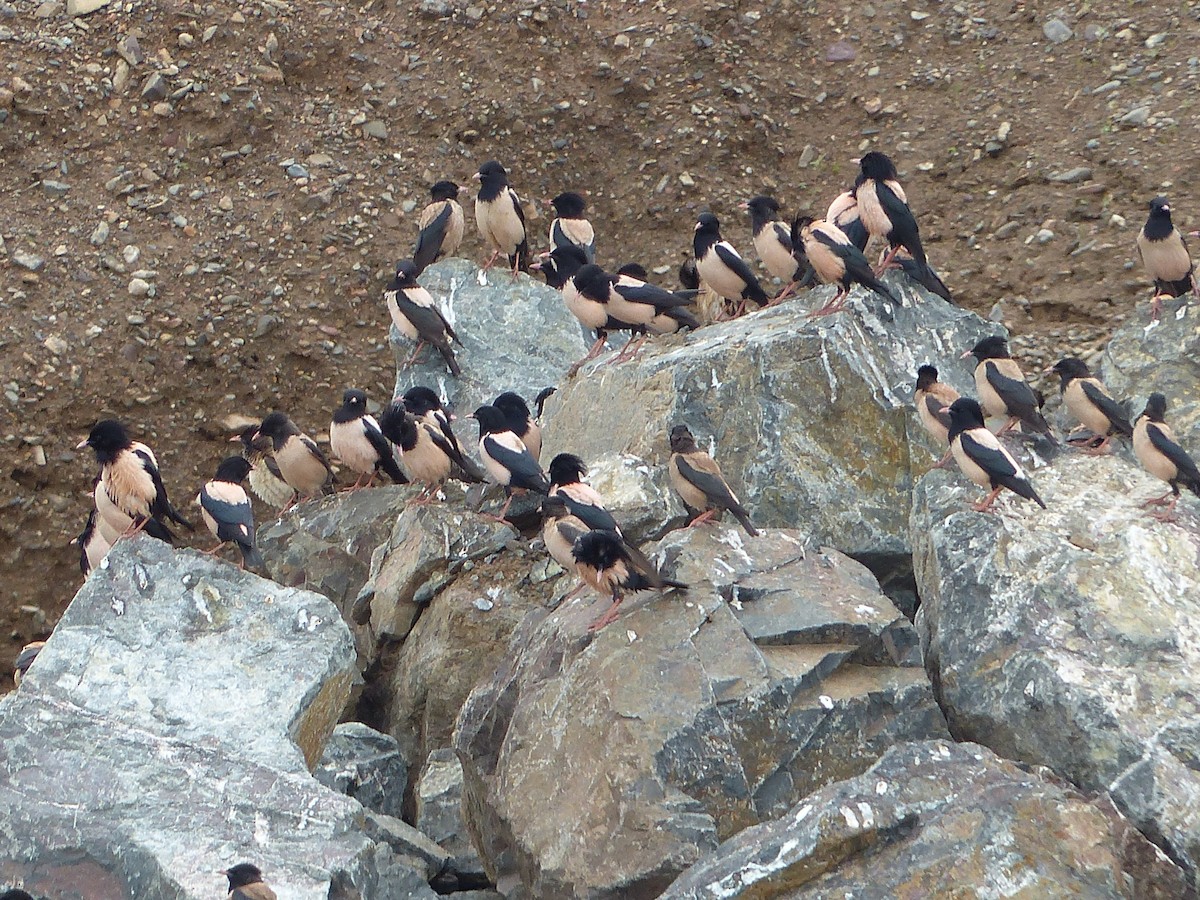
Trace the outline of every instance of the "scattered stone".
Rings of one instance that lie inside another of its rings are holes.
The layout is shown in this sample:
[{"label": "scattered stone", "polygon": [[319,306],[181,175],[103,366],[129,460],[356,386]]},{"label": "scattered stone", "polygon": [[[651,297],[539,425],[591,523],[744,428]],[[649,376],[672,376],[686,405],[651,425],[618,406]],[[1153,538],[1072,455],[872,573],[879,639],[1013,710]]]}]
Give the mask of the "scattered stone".
[{"label": "scattered stone", "polygon": [[1147,49],[1153,49],[1158,47],[1164,43],[1170,35],[1164,32],[1160,32],[1150,36],[1145,40],[1144,45]]},{"label": "scattered stone", "polygon": [[187,32],[182,32],[177,36],[177,41],[180,47],[185,48],[191,48],[195,43],[195,37],[191,34]]},{"label": "scattered stone", "polygon": [[141,250],[137,245],[129,244],[122,248],[122,256],[126,264],[131,266],[137,263],[140,257]]},{"label": "scattered stone", "polygon": [[1047,228],[1040,228],[1033,237],[1037,244],[1045,244],[1054,239],[1055,233],[1051,230]]},{"label": "scattered stone", "polygon": [[1119,124],[1131,127],[1139,127],[1145,125],[1148,121],[1150,116],[1151,110],[1149,106],[1141,106],[1133,109],[1125,114],[1118,120]]},{"label": "scattered stone", "polygon": [[43,346],[50,352],[56,356],[63,356],[69,351],[69,344],[60,335],[52,335],[43,342]]},{"label": "scattered stone", "polygon": [[1093,169],[1089,167],[1077,167],[1066,171],[1052,174],[1048,176],[1048,180],[1052,182],[1068,184],[1074,184],[1090,180],[1093,176]]},{"label": "scattered stone", "polygon": [[218,201],[218,208],[223,211],[232,211],[234,207],[233,199],[228,195],[223,195]]},{"label": "scattered stone", "polygon": [[94,246],[99,246],[106,242],[110,235],[110,227],[106,221],[101,220],[94,229],[89,238],[89,242]]},{"label": "scattered stone", "polygon": [[130,34],[118,44],[118,52],[123,59],[132,67],[139,65],[145,60],[145,54],[136,35]]},{"label": "scattered stone", "polygon": [[429,755],[417,781],[415,791],[416,827],[448,851],[451,855],[450,865],[456,875],[476,876],[476,880],[487,876],[481,860],[471,841],[462,810],[463,768],[454,751],[450,749],[436,749]]},{"label": "scattered stone", "polygon": [[814,162],[817,157],[817,153],[814,147],[810,144],[806,144],[802,150],[797,161],[800,168],[806,168]]},{"label": "scattered stone", "polygon": [[52,180],[42,180],[41,186],[46,196],[55,198],[64,196],[69,192],[70,186],[63,182]]},{"label": "scattered stone", "polygon": [[139,297],[147,295],[151,289],[151,284],[147,281],[141,278],[132,278],[128,286],[128,293],[134,297]]},{"label": "scattered stone", "polygon": [[14,250],[11,255],[11,260],[18,266],[31,272],[39,272],[44,268],[45,264],[44,258],[36,254],[22,250]]},{"label": "scattered stone", "polygon": [[1069,40],[1073,37],[1073,30],[1061,19],[1056,17],[1047,21],[1043,26],[1043,33],[1047,40],[1055,44],[1063,43]]},{"label": "scattered stone", "polygon": [[408,781],[408,765],[395,738],[381,733],[359,722],[349,722],[338,725],[333,731],[320,762],[313,773],[318,781],[330,788],[358,800],[364,807],[379,813],[398,818],[402,816],[404,799]]},{"label": "scattered stone", "polygon": [[452,15],[453,8],[447,0],[421,0],[419,7],[420,12],[425,15],[436,18],[444,18]]},{"label": "scattered stone", "polygon": [[310,178],[309,172],[304,166],[293,163],[286,168],[286,174],[293,179],[306,179]]},{"label": "scattered stone", "polygon": [[83,16],[102,8],[110,4],[113,0],[67,0],[66,7],[67,15],[72,16]]},{"label": "scattered stone", "polygon": [[826,61],[831,62],[847,62],[855,60],[857,56],[857,52],[854,46],[848,41],[842,40],[832,44],[827,48],[825,56]]},{"label": "scattered stone", "polygon": [[388,136],[388,130],[385,123],[381,120],[377,119],[366,122],[362,127],[364,134],[368,137],[380,140],[386,140]]},{"label": "scattered stone", "polygon": [[151,75],[145,82],[141,92],[141,98],[147,102],[156,102],[164,99],[168,93],[168,87],[164,79],[160,74],[156,72]]},{"label": "scattered stone", "polygon": [[34,17],[38,19],[48,19],[56,16],[63,10],[63,4],[57,0],[46,0],[37,7],[34,13]]}]

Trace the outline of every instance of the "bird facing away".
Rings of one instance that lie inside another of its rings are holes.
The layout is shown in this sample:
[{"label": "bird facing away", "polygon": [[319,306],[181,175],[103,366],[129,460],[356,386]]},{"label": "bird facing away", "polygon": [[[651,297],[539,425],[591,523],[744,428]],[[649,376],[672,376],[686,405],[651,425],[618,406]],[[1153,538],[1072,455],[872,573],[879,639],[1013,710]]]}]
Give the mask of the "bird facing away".
[{"label": "bird facing away", "polygon": [[777,303],[791,294],[799,280],[799,266],[793,252],[793,245],[789,229],[779,219],[780,205],[773,197],[759,195],[740,205],[749,212],[755,250],[760,260],[772,276],[783,281],[784,287],[776,297],[771,300],[771,304]]},{"label": "bird facing away", "polygon": [[500,410],[488,404],[478,408],[472,415],[479,425],[479,454],[491,482],[504,488],[507,500],[500,512],[491,518],[502,520],[510,507],[514,491],[530,490],[544,495],[549,493],[550,486],[536,460],[518,436],[512,431],[506,415]]},{"label": "bird facing away", "polygon": [[[255,436],[262,435],[271,440],[273,456],[285,481],[298,495],[310,500],[319,493],[327,495],[333,493],[334,476],[328,461],[316,442],[302,432],[285,413],[276,411],[264,418]],[[291,502],[284,509],[290,508]]]},{"label": "bird facing away", "polygon": [[14,685],[18,687],[42,649],[45,645],[45,641],[35,641],[25,645],[15,658],[13,678]]},{"label": "bird facing away", "polygon": [[1154,281],[1155,293],[1152,299],[1152,318],[1158,320],[1160,313],[1162,299],[1181,296],[1190,290],[1200,298],[1200,287],[1197,283],[1190,255],[1182,235],[1172,222],[1170,205],[1166,197],[1158,196],[1150,202],[1148,218],[1137,238],[1137,247],[1140,259]]},{"label": "bird facing away", "polygon": [[1146,501],[1145,506],[1167,506],[1165,510],[1153,515],[1163,521],[1173,521],[1175,508],[1180,498],[1180,484],[1200,497],[1200,473],[1194,460],[1176,441],[1172,429],[1165,423],[1166,401],[1164,394],[1151,393],[1144,410],[1134,424],[1133,443],[1135,454],[1142,465],[1148,472],[1168,484],[1172,490],[1161,497]]},{"label": "bird facing away", "polygon": [[859,212],[857,200],[852,190],[838,195],[831,203],[823,220],[838,227],[854,245],[861,251],[865,251],[870,235],[863,224]]},{"label": "bird facing away", "polygon": [[194,526],[180,515],[170,502],[154,454],[145,444],[131,440],[122,424],[116,420],[102,420],[94,426],[86,439],[78,444],[76,450],[91,446],[101,467],[94,491],[96,509],[112,530],[124,534],[131,534],[144,529],[153,536],[171,542],[173,537],[165,520],[172,521],[194,531]]},{"label": "bird facing away", "polygon": [[510,391],[498,395],[491,404],[505,415],[510,430],[519,437],[535,460],[539,460],[542,444],[542,427],[534,418],[527,404],[519,394]]},{"label": "bird facing away", "polygon": [[870,235],[884,237],[890,249],[881,266],[881,270],[891,264],[896,252],[901,247],[908,251],[919,267],[927,266],[927,258],[922,246],[916,220],[908,205],[906,196],[899,184],[897,170],[892,160],[883,153],[873,151],[865,154],[859,161],[860,169],[854,188],[860,219]]},{"label": "bird facing away", "polygon": [[413,364],[426,344],[432,344],[443,357],[451,373],[457,377],[462,374],[450,342],[462,343],[435,303],[430,293],[416,282],[416,268],[411,260],[402,260],[397,263],[394,277],[385,288],[384,297],[390,316],[398,331],[409,339],[417,342],[417,346],[403,368]]},{"label": "bird facing away", "polygon": [[640,562],[630,555],[628,546],[616,532],[605,530],[590,530],[578,537],[572,551],[577,571],[584,582],[602,596],[610,598],[611,606],[604,614],[589,625],[589,631],[597,631],[616,619],[619,613],[619,607],[626,594],[647,590],[662,590],[668,587],[686,590],[688,585],[665,577],[644,556]]},{"label": "bird facing away", "polygon": [[973,356],[978,360],[974,375],[977,391],[984,410],[991,416],[1006,418],[1006,423],[997,434],[1004,434],[1020,423],[1024,430],[1043,434],[1053,442],[1057,442],[1048,423],[1040,411],[1042,400],[1028,384],[1022,371],[1009,352],[1007,341],[1003,336],[991,336],[980,341],[971,349],[964,352],[962,358]]},{"label": "bird facing away", "polygon": [[251,463],[251,469],[248,479],[251,491],[264,502],[278,509],[288,508],[295,499],[295,491],[285,480],[274,458],[271,439],[258,433],[258,425],[249,425],[236,436],[230,437],[230,442],[240,442],[242,446],[242,454]]},{"label": "bird facing away", "polygon": [[77,543],[80,549],[79,559],[81,572],[86,578],[101,562],[113,545],[97,524],[99,513],[94,507],[90,511],[83,530],[73,543]]},{"label": "bird facing away", "polygon": [[1112,397],[1101,381],[1093,375],[1082,360],[1072,357],[1067,357],[1054,364],[1051,370],[1059,374],[1061,381],[1060,390],[1066,407],[1082,426],[1094,434],[1087,439],[1091,446],[1084,447],[1084,453],[1095,454],[1107,452],[1113,433],[1118,433],[1130,437],[1133,432],[1125,410]]},{"label": "bird facing away", "polygon": [[895,303],[900,303],[886,286],[876,277],[862,252],[835,226],[823,220],[816,220],[800,215],[793,223],[792,231],[819,280],[827,284],[836,283],[840,288],[833,298],[809,315],[815,316],[831,314],[843,309],[852,285],[858,283]]},{"label": "bird facing away", "polygon": [[381,430],[378,421],[367,413],[367,396],[362,390],[348,389],[344,392],[342,404],[333,414],[329,428],[330,448],[334,455],[357,476],[351,491],[370,483],[381,469],[396,484],[407,484],[408,480],[398,466],[391,446]]},{"label": "bird facing away", "polygon": [[506,256],[514,278],[519,271],[528,271],[529,253],[524,212],[519,197],[509,185],[507,172],[499,162],[493,160],[484,163],[473,178],[480,182],[475,204],[476,222],[480,233],[492,253],[484,267],[486,272],[503,252]]},{"label": "bird facing away", "polygon": [[208,553],[217,554],[226,543],[235,542],[241,554],[242,567],[258,568],[264,563],[256,546],[255,529],[250,499],[242,485],[251,471],[251,463],[241,456],[233,456],[221,461],[213,478],[202,487],[196,498],[204,522],[220,543]]},{"label": "bird facing away", "polygon": [[758,280],[746,262],[728,242],[722,239],[718,217],[710,213],[702,213],[694,229],[693,248],[698,276],[722,298],[737,305],[736,314],[744,313],[748,301],[760,307],[768,303],[769,299]]},{"label": "bird facing away", "polygon": [[454,463],[464,468],[466,464],[456,444],[449,441],[440,427],[430,424],[429,420],[415,416],[403,403],[392,403],[382,414],[380,424],[384,435],[399,448],[403,465],[413,480],[424,485],[422,492],[410,502],[414,505],[424,505],[432,499],[450,474]]},{"label": "bird facing away", "polygon": [[582,250],[588,263],[595,263],[595,235],[593,227],[585,216],[586,202],[580,194],[568,191],[559,194],[549,201],[555,212],[556,217],[552,220],[549,231],[549,244],[551,251],[559,247],[574,246]]},{"label": "bird facing away", "polygon": [[549,496],[559,498],[567,507],[571,514],[584,522],[589,528],[610,530],[620,534],[621,530],[610,512],[606,509],[602,498],[593,488],[582,481],[588,470],[583,460],[574,454],[560,453],[551,461],[548,470],[551,485]]},{"label": "bird facing away", "polygon": [[974,399],[959,397],[947,410],[951,420],[949,435],[951,450],[962,473],[977,485],[990,489],[990,493],[971,508],[981,512],[989,510],[1002,489],[1006,488],[1021,497],[1035,501],[1044,509],[1046,506],[1015,459],[985,426],[982,407]]},{"label": "bird facing away", "polygon": [[454,255],[461,244],[464,233],[464,213],[457,199],[463,189],[453,181],[443,180],[434,184],[431,189],[431,202],[423,208],[418,224],[419,231],[413,253],[413,260],[416,276],[438,259]]},{"label": "bird facing away", "polygon": [[723,511],[728,510],[741,524],[750,536],[759,536],[750,519],[749,514],[728,484],[715,460],[707,453],[697,447],[693,435],[685,425],[677,425],[672,430],[669,437],[672,452],[669,462],[669,472],[671,483],[691,515],[695,516],[688,528],[719,518]]},{"label": "bird facing away", "polygon": [[277,900],[277,895],[264,881],[260,870],[255,866],[249,863],[241,863],[221,872],[227,877],[229,885],[229,892],[227,900]]},{"label": "bird facing away", "polygon": [[939,381],[938,369],[930,365],[923,365],[918,369],[914,400],[921,424],[939,446],[944,444],[948,450],[934,468],[944,468],[950,460],[949,438],[950,416],[945,410],[960,396],[955,389]]}]

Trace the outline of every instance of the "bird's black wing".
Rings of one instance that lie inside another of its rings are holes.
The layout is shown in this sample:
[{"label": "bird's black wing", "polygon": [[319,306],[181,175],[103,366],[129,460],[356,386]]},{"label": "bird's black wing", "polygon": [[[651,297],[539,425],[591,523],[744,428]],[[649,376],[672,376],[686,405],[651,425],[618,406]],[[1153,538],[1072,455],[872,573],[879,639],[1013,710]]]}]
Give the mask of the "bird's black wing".
[{"label": "bird's black wing", "polygon": [[582,502],[560,490],[555,496],[561,497],[571,513],[593,529],[600,529],[613,531],[620,534],[620,529],[616,521],[609,511],[601,506]]},{"label": "bird's black wing", "polygon": [[549,486],[537,462],[528,450],[516,451],[504,446],[489,435],[483,438],[483,446],[489,456],[511,473],[510,486],[529,489],[544,494],[548,493]]},{"label": "bird's black wing", "polygon": [[[474,473],[455,442],[451,443],[442,431],[426,425],[426,431],[430,439],[447,458],[454,464],[458,466],[468,473]],[[421,427],[420,422],[417,427]]]},{"label": "bird's black wing", "polygon": [[427,307],[413,302],[403,290],[395,291],[394,300],[401,312],[413,325],[422,339],[434,345],[446,343],[446,335],[458,339],[436,306]]},{"label": "bird's black wing", "polygon": [[692,300],[649,284],[633,285],[614,283],[611,288],[628,301],[652,306],[657,312],[663,312],[677,307],[691,304]]},{"label": "bird's black wing", "polygon": [[1017,468],[1002,450],[986,446],[974,438],[967,432],[963,432],[960,436],[961,445],[964,453],[989,475],[993,483],[1001,483],[1001,479],[1012,479],[1017,473]]},{"label": "bird's black wing", "polygon": [[365,436],[377,455],[378,459],[377,468],[381,469],[387,474],[394,484],[406,484],[410,481],[404,474],[396,462],[392,444],[376,423],[365,418],[361,419]]},{"label": "bird's black wing", "polygon": [[932,293],[948,301],[952,301],[952,296],[949,290],[939,276],[928,264],[921,266],[916,260],[903,255],[899,260],[902,269],[908,277],[925,288]]},{"label": "bird's black wing", "polygon": [[424,228],[419,232],[413,254],[413,262],[416,269],[414,277],[422,272],[436,260],[441,251],[453,213],[451,203],[445,203],[441,212]]},{"label": "bird's black wing", "polygon": [[512,188],[508,186],[507,194],[513,205],[516,214],[521,224],[525,236],[517,247],[515,255],[516,267],[521,271],[528,272],[530,254],[528,242],[528,228],[522,204],[519,197]]},{"label": "bird's black wing", "polygon": [[1008,377],[1000,372],[997,367],[989,362],[985,369],[986,379],[1003,401],[1011,415],[1023,418],[1039,415],[1037,411],[1039,407],[1036,395],[1026,382]]},{"label": "bird's black wing", "polygon": [[1180,481],[1189,482],[1193,484],[1200,484],[1200,473],[1195,462],[1186,451],[1172,440],[1151,421],[1147,426],[1147,434],[1153,447],[1173,463],[1178,471]]},{"label": "bird's black wing", "polygon": [[205,485],[200,492],[201,507],[218,523],[217,537],[224,542],[234,542],[252,547],[254,536],[254,525],[251,505],[248,501],[244,503],[233,503],[221,500],[212,496]]},{"label": "bird's black wing", "polygon": [[927,259],[921,243],[918,227],[914,216],[907,204],[884,182],[875,181],[875,193],[892,227],[888,237],[891,244],[901,246],[908,250],[921,268],[927,267]]},{"label": "bird's black wing", "polygon": [[829,248],[842,260],[845,267],[845,279],[849,282],[860,284],[899,305],[899,301],[883,283],[877,278],[864,254],[852,244],[845,244],[834,240],[819,230],[813,230],[812,235],[817,241]]},{"label": "bird's black wing", "polygon": [[333,470],[328,460],[323,452],[317,444],[310,437],[300,434],[298,438],[309,452],[320,461],[331,477],[333,474]]},{"label": "bird's black wing", "polygon": [[1124,435],[1128,436],[1132,435],[1132,427],[1124,410],[1119,403],[1088,381],[1081,379],[1081,387],[1085,397],[1107,417],[1115,430]]},{"label": "bird's black wing", "polygon": [[952,426],[949,414],[943,412],[943,404],[936,397],[926,395],[925,400],[925,404],[928,411],[936,420],[948,429]]},{"label": "bird's black wing", "polygon": [[773,222],[773,232],[778,243],[791,253],[793,249],[793,241],[788,228],[779,222]]},{"label": "bird's black wing", "polygon": [[146,471],[150,474],[155,491],[155,497],[151,505],[151,517],[159,519],[165,517],[185,527],[190,531],[195,531],[195,526],[181,515],[170,502],[159,470],[150,454],[143,450],[132,450]]},{"label": "bird's black wing", "polygon": [[756,284],[758,280],[743,258],[722,242],[718,242],[713,245],[713,249],[722,263],[731,270],[748,286]]},{"label": "bird's black wing", "polygon": [[273,456],[268,455],[264,455],[263,459],[267,469],[272,475],[281,481],[287,482],[286,481],[283,476],[282,472]]},{"label": "bird's black wing", "polygon": [[736,499],[723,479],[715,475],[702,471],[691,466],[685,457],[679,456],[676,460],[679,472],[687,481],[703,492],[707,499],[716,506],[731,510],[738,509],[743,509]]}]

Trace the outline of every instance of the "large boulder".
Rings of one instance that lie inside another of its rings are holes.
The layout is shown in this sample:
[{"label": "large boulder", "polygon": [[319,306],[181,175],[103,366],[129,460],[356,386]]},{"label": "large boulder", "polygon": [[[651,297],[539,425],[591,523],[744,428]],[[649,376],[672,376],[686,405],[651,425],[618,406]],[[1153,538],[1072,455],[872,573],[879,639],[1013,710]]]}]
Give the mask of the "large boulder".
[{"label": "large boulder", "polygon": [[404,800],[408,783],[408,765],[396,739],[379,732],[360,722],[345,722],[336,727],[313,774],[322,784],[355,799],[368,809],[395,818],[402,817]]},{"label": "large boulder", "polygon": [[363,834],[364,812],[360,804],[321,785],[310,776],[345,705],[354,671],[353,642],[335,607],[318,594],[275,585],[195,551],[175,551],[159,541],[140,536],[118,544],[73,601],[17,692],[0,706],[0,856],[4,880],[19,879],[34,893],[62,897],[120,897],[209,898],[225,890],[216,870],[247,859],[260,866],[282,897],[325,898],[334,890],[358,890],[362,897],[433,897],[423,873],[396,861],[392,848]]},{"label": "large boulder", "polygon": [[1127,324],[1115,333],[1105,348],[1101,371],[1106,384],[1118,398],[1128,399],[1132,417],[1140,414],[1150,393],[1161,391],[1168,399],[1168,420],[1185,448],[1195,456],[1200,456],[1200,312],[1194,302],[1189,315],[1179,315],[1175,312],[1165,312],[1160,322],[1152,326],[1147,322],[1137,321]]},{"label": "large boulder", "polygon": [[[465,414],[504,391],[516,391],[531,402],[542,389],[559,384],[571,364],[587,352],[578,322],[566,308],[557,291],[523,273],[514,280],[502,266],[485,273],[469,259],[453,258],[437,262],[422,273],[419,283],[430,292],[464,344],[454,349],[464,374],[457,378],[450,375],[440,354],[428,347],[413,366],[403,367],[415,347],[391,325],[390,340],[398,366],[395,392],[397,396],[415,384],[429,386]],[[460,441],[474,435],[474,429],[461,429]]]},{"label": "large boulder", "polygon": [[740,829],[782,813],[802,796],[829,782],[859,774],[896,742],[949,736],[916,652],[916,634],[863,566],[833,550],[810,546],[795,532],[771,531],[751,540],[734,528],[716,526],[675,533],[648,549],[672,575],[692,585],[687,594],[629,599],[618,621],[594,635],[586,627],[607,604],[590,597],[526,614],[494,674],[475,688],[459,717],[454,745],[464,768],[464,813],[489,874],[502,886],[521,881],[533,897],[647,898],[656,896],[686,867]]},{"label": "large boulder", "polygon": [[663,894],[661,900],[791,900],[821,897],[887,898],[916,897],[992,898],[996,897],[1183,898],[1189,895],[1182,873],[1120,815],[1106,797],[1091,799],[1064,785],[1023,770],[980,746],[937,741],[894,747],[866,773],[812,793],[780,819],[746,829],[689,869]]},{"label": "large boulder", "polygon": [[1200,688],[1200,645],[1195,638],[1195,624],[1200,618],[1200,573],[1192,514],[1184,513],[1182,525],[1156,522],[1139,507],[1141,502],[1162,492],[1164,486],[1121,457],[1091,458],[1070,453],[1032,475],[1049,510],[1009,497],[998,501],[999,514],[976,514],[966,507],[980,490],[945,472],[930,473],[918,485],[912,519],[915,571],[923,603],[918,618],[928,668],[955,736],[984,744],[1005,757],[1046,766],[1085,789],[1108,792],[1135,824],[1195,878],[1200,864],[1200,755],[1200,712],[1194,699]]},{"label": "large boulder", "polygon": [[[648,349],[637,362],[587,369],[548,402],[545,459],[562,450],[577,453],[590,463],[620,453],[623,465],[604,467],[628,485],[617,492],[631,496],[630,512],[641,534],[655,534],[684,511],[667,487],[668,433],[674,424],[688,424],[702,447],[711,450],[761,526],[807,528],[814,538],[866,562],[882,578],[909,567],[908,513],[913,480],[937,458],[911,408],[917,367],[928,362],[940,366],[944,380],[963,391],[972,390],[972,363],[957,358],[981,338],[1004,330],[896,278],[889,283],[904,302],[896,306],[877,296],[856,291],[845,312],[812,321],[805,316],[810,304],[799,299],[688,335],[686,343]],[[648,496],[671,497],[656,509],[657,522],[645,522]],[[614,503],[619,518],[626,509]]]}]

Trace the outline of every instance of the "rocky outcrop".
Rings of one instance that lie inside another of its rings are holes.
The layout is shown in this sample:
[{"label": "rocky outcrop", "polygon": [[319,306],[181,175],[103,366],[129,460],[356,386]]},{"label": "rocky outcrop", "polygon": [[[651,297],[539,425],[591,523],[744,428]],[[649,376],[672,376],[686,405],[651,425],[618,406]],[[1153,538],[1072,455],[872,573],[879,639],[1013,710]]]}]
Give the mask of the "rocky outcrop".
[{"label": "rocky outcrop", "polygon": [[281,896],[316,897],[355,889],[364,897],[434,897],[423,874],[364,833],[361,805],[320,785],[308,772],[318,761],[349,695],[354,669],[354,645],[336,609],[322,596],[267,582],[195,551],[174,551],[162,542],[140,537],[120,542],[82,588],[19,688],[0,707],[0,876],[22,881],[34,894],[125,897],[208,898],[226,890],[217,870],[246,859],[259,864]]},{"label": "rocky outcrop", "polygon": [[416,827],[453,855],[446,870],[454,875],[455,884],[487,882],[487,875],[483,863],[473,845],[462,814],[463,767],[452,749],[444,748],[431,751],[415,785]]},{"label": "rocky outcrop", "polygon": [[846,312],[818,320],[806,319],[810,301],[798,300],[690,335],[685,344],[647,353],[635,363],[586,369],[548,403],[545,459],[562,450],[577,453],[590,463],[620,453],[623,469],[613,469],[629,488],[637,518],[645,518],[648,508],[639,495],[665,495],[670,503],[649,508],[656,520],[638,526],[645,533],[659,532],[684,510],[666,486],[667,434],[674,424],[688,423],[701,446],[712,451],[732,485],[745,497],[757,525],[806,529],[818,543],[829,544],[869,564],[877,574],[889,578],[891,568],[909,570],[908,516],[914,473],[923,472],[936,457],[911,408],[917,367],[930,361],[941,368],[944,380],[966,392],[972,383],[972,365],[958,356],[984,336],[1003,330],[898,279],[891,282],[904,304],[895,306],[876,296],[855,292]]},{"label": "rocky outcrop", "polygon": [[534,897],[649,898],[664,890],[677,874],[729,835],[787,810],[801,797],[825,784],[861,773],[894,743],[948,736],[918,658],[915,633],[865,568],[839,553],[810,545],[797,532],[773,531],[749,542],[737,529],[721,526],[674,533],[648,550],[692,589],[686,594],[631,599],[617,622],[595,635],[586,630],[603,605],[588,598],[525,614],[494,674],[475,688],[459,718],[454,744],[464,768],[464,812],[489,874],[502,886],[520,880]]},{"label": "rocky outcrop", "polygon": [[403,813],[403,804],[408,781],[408,765],[396,740],[359,722],[348,722],[336,726],[313,774],[325,786],[354,798],[366,808],[399,819]]},{"label": "rocky outcrop", "polygon": [[1181,524],[1163,524],[1148,517],[1138,504],[1162,492],[1162,485],[1121,457],[1091,458],[1069,454],[1032,474],[1049,510],[1001,499],[998,515],[976,514],[966,507],[979,491],[946,472],[933,472],[919,482],[912,518],[915,570],[923,604],[917,620],[928,666],[955,736],[986,745],[1004,757],[1047,766],[1086,790],[1108,791],[1125,814],[1195,878],[1200,866],[1200,765],[1197,754],[1200,717],[1194,698],[1200,686],[1200,643],[1194,637],[1200,616],[1200,574],[1193,516],[1184,513]]},{"label": "rocky outcrop", "polygon": [[1168,399],[1168,419],[1184,447],[1195,456],[1200,454],[1200,310],[1193,299],[1189,314],[1177,315],[1182,309],[1164,312],[1163,318],[1155,325],[1138,321],[1126,325],[1115,333],[1105,349],[1101,372],[1106,384],[1117,398],[1128,400],[1131,418],[1140,414],[1150,393],[1161,391]]},{"label": "rocky outcrop", "polygon": [[1088,799],[1069,787],[1021,769],[980,746],[937,741],[894,747],[863,775],[815,791],[780,819],[744,830],[682,875],[662,896],[662,900],[794,900],[811,897],[996,897],[1181,898],[1188,895],[1182,874],[1105,799]]},{"label": "rocky outcrop", "polygon": [[[457,378],[450,375],[441,356],[428,347],[415,365],[397,370],[396,396],[414,385],[429,385],[465,415],[505,390],[516,391],[531,402],[543,388],[559,384],[570,365],[587,351],[578,323],[564,305],[557,291],[523,273],[514,280],[503,267],[484,272],[467,259],[454,258],[441,261],[427,268],[420,278],[460,337],[463,347],[454,346],[463,374]],[[415,346],[391,327],[390,341],[399,367],[408,360]],[[474,434],[474,428],[462,428],[459,435],[461,441]]]}]

